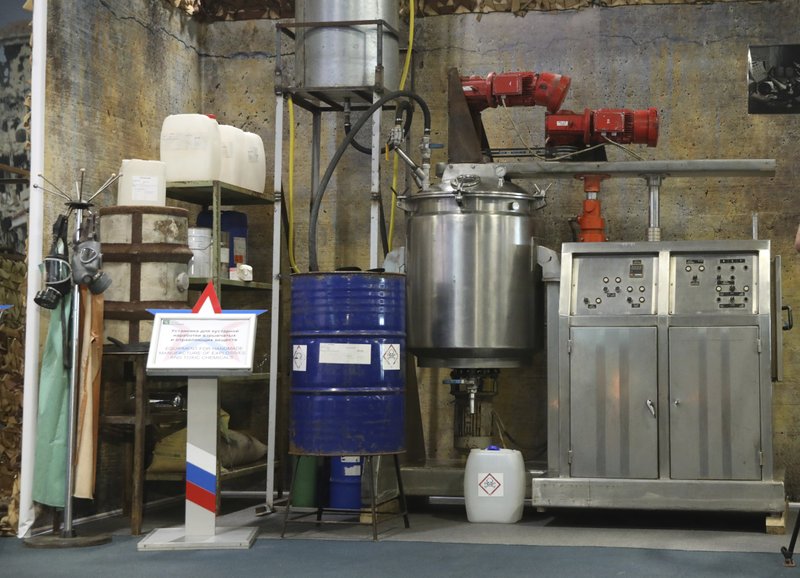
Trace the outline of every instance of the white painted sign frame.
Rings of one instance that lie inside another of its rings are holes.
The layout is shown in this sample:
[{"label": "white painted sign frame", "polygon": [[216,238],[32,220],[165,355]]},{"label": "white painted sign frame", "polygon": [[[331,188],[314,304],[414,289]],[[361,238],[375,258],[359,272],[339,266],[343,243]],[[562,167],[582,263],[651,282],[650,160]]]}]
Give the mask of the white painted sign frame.
[{"label": "white painted sign frame", "polygon": [[193,377],[216,377],[252,373],[256,331],[256,313],[203,314],[199,313],[170,313],[156,313],[147,363],[147,373],[153,375],[179,375]]}]

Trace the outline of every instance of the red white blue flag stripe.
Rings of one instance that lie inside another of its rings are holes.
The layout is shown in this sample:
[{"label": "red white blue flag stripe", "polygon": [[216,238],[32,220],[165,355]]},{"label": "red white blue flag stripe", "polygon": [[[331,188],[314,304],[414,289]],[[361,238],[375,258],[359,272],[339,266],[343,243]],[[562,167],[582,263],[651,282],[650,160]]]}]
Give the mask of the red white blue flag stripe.
[{"label": "red white blue flag stripe", "polygon": [[195,504],[213,513],[216,513],[216,460],[215,456],[190,443],[187,444],[186,479],[186,500]]}]

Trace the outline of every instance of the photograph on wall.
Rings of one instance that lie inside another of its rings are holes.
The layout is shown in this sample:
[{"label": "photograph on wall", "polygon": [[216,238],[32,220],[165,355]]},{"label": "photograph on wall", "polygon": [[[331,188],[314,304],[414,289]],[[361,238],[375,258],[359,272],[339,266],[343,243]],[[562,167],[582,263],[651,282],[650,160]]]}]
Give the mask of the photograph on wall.
[{"label": "photograph on wall", "polygon": [[750,46],[748,56],[748,113],[753,114],[789,114],[800,113],[800,45],[774,45],[770,46]]}]

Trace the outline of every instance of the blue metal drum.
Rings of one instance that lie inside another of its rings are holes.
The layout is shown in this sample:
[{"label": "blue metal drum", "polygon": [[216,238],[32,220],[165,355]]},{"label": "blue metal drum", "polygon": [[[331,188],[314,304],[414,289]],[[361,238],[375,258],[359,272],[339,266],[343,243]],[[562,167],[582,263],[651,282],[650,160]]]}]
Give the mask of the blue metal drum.
[{"label": "blue metal drum", "polygon": [[360,456],[341,456],[330,459],[331,467],[329,483],[329,507],[337,509],[361,509],[361,490],[362,470],[364,462],[364,458]]},{"label": "blue metal drum", "polygon": [[324,272],[292,275],[291,358],[292,365],[290,453],[302,455],[375,455],[401,452],[405,450],[405,281],[404,275],[370,272]]}]

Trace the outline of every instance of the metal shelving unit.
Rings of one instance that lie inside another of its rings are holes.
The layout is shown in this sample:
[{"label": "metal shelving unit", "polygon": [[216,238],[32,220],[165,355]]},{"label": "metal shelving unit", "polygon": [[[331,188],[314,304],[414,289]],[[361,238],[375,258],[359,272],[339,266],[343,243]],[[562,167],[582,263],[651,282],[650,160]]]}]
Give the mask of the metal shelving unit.
[{"label": "metal shelving unit", "polygon": [[[212,213],[212,249],[211,278],[218,296],[222,299],[222,289],[241,290],[272,290],[272,284],[263,282],[233,280],[222,277],[220,267],[221,211],[222,205],[253,206],[266,206],[274,203],[274,199],[267,195],[216,180],[212,181],[191,181],[171,182],[167,183],[167,198],[193,204],[211,207]],[[209,279],[193,278],[189,280],[191,289],[200,290],[206,285]]]},{"label": "metal shelving unit", "polygon": [[[183,181],[167,183],[167,198],[192,204],[210,207],[212,212],[212,247],[211,280],[221,303],[225,300],[222,294],[252,292],[273,292],[273,283],[261,281],[245,281],[223,278],[220,263],[221,220],[222,206],[228,205],[254,207],[265,207],[275,204],[274,196],[244,188],[217,180],[210,181]],[[269,393],[268,404],[269,419],[267,437],[268,453],[266,463],[246,464],[242,467],[220,473],[220,481],[254,473],[266,466],[268,500],[271,505],[271,489],[274,485],[275,455],[275,431],[277,368],[277,340],[275,328],[278,322],[277,308],[273,294],[270,312],[272,327],[270,349],[270,372],[256,372],[246,376],[238,376],[234,378],[221,378],[219,383],[253,383],[266,381]],[[202,291],[210,279],[193,277],[188,285],[191,290]],[[277,279],[280,271],[273,269],[273,279]],[[280,205],[276,204],[275,211],[280,219]],[[223,495],[235,495],[241,492],[222,492]]]}]

